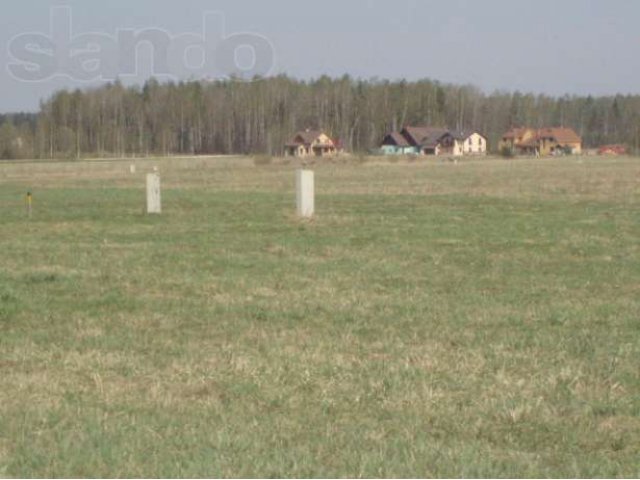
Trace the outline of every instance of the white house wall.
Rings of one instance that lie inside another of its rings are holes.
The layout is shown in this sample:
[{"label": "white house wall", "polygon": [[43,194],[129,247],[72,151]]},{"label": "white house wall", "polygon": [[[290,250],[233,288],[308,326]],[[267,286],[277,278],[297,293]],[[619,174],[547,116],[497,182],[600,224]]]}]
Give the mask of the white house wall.
[{"label": "white house wall", "polygon": [[486,154],[487,150],[487,144],[486,139],[477,133],[475,133],[470,136],[464,140],[463,145],[463,151],[465,155],[475,155]]}]

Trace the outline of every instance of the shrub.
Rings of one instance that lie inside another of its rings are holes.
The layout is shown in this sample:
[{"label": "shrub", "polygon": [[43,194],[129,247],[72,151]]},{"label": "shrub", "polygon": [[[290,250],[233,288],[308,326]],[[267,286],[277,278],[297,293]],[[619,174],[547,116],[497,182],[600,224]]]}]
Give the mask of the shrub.
[{"label": "shrub", "polygon": [[514,153],[512,149],[511,148],[507,146],[503,146],[500,151],[500,155],[504,158],[512,158],[514,157]]}]

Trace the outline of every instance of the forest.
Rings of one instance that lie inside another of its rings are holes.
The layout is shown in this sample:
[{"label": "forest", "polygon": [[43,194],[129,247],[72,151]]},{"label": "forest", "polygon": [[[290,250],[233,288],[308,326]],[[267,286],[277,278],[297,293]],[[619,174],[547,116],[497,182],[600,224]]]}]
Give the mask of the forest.
[{"label": "forest", "polygon": [[365,153],[377,148],[385,133],[409,125],[433,125],[457,130],[476,129],[488,138],[490,149],[496,150],[498,139],[512,126],[569,126],[582,136],[585,148],[614,143],[625,144],[633,153],[638,153],[640,145],[640,95],[592,96],[551,96],[499,91],[487,93],[471,85],[454,85],[426,79],[418,81],[361,80],[345,76],[338,78],[323,77],[305,81],[282,75],[245,81],[232,79],[212,81],[160,82],[153,79],[140,86],[125,86],[119,81],[96,88],[72,91],[61,90],[42,102],[38,113],[0,114],[0,159],[114,157],[160,155],[241,154],[280,155],[287,140],[299,129],[319,128],[341,141],[348,151]]}]

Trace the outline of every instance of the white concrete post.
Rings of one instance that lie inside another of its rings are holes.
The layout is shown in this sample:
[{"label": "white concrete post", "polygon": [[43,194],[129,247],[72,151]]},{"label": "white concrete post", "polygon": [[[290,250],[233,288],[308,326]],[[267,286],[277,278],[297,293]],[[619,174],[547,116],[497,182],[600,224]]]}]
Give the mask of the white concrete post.
[{"label": "white concrete post", "polygon": [[309,170],[298,170],[296,173],[296,188],[297,210],[298,217],[309,218],[313,217],[315,208],[314,201],[315,194],[314,193],[314,172]]},{"label": "white concrete post", "polygon": [[136,168],[135,164],[131,164],[130,167],[130,172],[131,174],[135,174],[136,172]]},{"label": "white concrete post", "polygon": [[160,177],[158,173],[151,173],[147,175],[147,213],[152,214],[157,214],[161,213],[160,181]]}]

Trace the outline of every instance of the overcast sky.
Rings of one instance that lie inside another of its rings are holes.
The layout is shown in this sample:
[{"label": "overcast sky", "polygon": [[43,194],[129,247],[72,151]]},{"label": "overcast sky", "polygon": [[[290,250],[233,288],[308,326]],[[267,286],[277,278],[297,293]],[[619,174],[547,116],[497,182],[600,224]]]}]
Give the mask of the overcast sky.
[{"label": "overcast sky", "polygon": [[[23,0],[1,2],[0,11],[0,112],[37,110],[40,101],[57,89],[84,87],[104,83],[104,78],[87,82],[72,80],[63,70],[38,82],[27,82],[10,72],[7,66],[25,61],[9,52],[21,34],[32,32],[51,37],[51,7],[69,5],[74,36],[95,32],[115,38],[118,30],[162,30],[173,36],[187,33],[203,36],[203,19],[206,12],[221,12],[226,20],[225,36],[243,32],[252,32],[268,40],[273,56],[269,73],[284,73],[299,78],[348,75],[363,78],[414,79],[429,78],[447,82],[476,85],[485,91],[502,90],[553,94],[593,94],[640,93],[640,0],[436,0],[326,0],[322,2],[305,0],[184,0],[169,2],[146,0]],[[139,50],[139,75],[119,77],[126,83],[140,83],[153,73],[152,49],[143,45]],[[238,58],[248,66],[256,59],[241,49]],[[172,70],[173,78],[199,78]],[[197,52],[191,51],[191,65],[198,64]],[[64,29],[58,20],[57,29]]]}]

